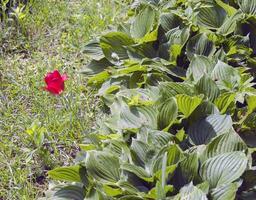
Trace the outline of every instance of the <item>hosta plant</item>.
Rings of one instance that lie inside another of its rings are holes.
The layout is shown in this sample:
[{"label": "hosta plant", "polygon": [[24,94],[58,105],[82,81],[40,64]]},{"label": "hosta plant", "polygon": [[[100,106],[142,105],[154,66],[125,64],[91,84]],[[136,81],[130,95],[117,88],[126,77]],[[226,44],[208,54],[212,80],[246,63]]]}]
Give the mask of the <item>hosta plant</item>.
[{"label": "hosta plant", "polygon": [[48,199],[105,200],[105,199],[138,200],[188,199],[195,200],[199,199],[206,200],[255,199],[256,174],[255,167],[256,127],[256,90],[254,86],[255,78],[256,54],[256,0],[134,0],[128,13],[129,19],[125,22],[121,23],[113,30],[85,44],[84,52],[92,59],[82,72],[89,77],[88,83],[93,87],[98,87],[98,94],[108,109],[105,115],[98,122],[94,132],[86,135],[84,143],[80,145],[81,151],[76,160],[76,165],[57,168],[49,172],[49,177],[62,183],[52,186],[46,194]]}]

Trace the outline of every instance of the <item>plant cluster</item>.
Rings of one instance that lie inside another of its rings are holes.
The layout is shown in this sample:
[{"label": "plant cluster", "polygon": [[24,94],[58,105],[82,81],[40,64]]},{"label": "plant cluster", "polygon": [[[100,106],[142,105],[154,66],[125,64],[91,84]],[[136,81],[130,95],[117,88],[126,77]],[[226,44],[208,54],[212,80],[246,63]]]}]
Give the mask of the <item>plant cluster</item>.
[{"label": "plant cluster", "polygon": [[80,145],[82,151],[77,160],[77,165],[57,168],[49,172],[50,178],[66,182],[51,188],[47,193],[48,199],[109,199],[134,200],[173,199],[177,200],[181,199],[206,200],[255,199],[256,173],[255,169],[256,93],[254,76],[256,63],[256,0],[135,0],[128,13],[129,19],[110,32],[87,43],[84,50],[92,60],[83,71],[89,78],[88,83],[98,88],[98,94],[108,109],[106,115],[102,118],[94,132],[87,135],[84,144]]}]

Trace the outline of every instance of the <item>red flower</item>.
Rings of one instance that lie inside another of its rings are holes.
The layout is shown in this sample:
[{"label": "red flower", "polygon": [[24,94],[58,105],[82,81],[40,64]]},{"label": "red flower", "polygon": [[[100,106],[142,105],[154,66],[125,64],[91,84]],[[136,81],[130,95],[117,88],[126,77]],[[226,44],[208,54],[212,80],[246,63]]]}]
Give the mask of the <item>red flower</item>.
[{"label": "red flower", "polygon": [[61,75],[58,70],[54,70],[53,72],[47,73],[47,75],[45,77],[45,82],[47,86],[43,88],[46,90],[55,95],[57,95],[61,94],[64,90],[64,81],[67,80],[67,75],[65,74]]}]

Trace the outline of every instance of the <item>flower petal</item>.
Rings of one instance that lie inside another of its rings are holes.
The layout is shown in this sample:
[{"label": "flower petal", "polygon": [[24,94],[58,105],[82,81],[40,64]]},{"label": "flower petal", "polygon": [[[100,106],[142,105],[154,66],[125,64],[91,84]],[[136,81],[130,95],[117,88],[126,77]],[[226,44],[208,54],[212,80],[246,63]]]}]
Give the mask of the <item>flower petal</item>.
[{"label": "flower petal", "polygon": [[68,78],[67,74],[64,74],[61,76],[63,81],[67,80]]},{"label": "flower petal", "polygon": [[47,75],[45,77],[45,82],[47,86],[44,89],[52,93],[53,94],[57,95],[64,91],[64,81],[68,78],[66,74],[61,75],[58,70],[54,70],[53,72],[47,73]]}]

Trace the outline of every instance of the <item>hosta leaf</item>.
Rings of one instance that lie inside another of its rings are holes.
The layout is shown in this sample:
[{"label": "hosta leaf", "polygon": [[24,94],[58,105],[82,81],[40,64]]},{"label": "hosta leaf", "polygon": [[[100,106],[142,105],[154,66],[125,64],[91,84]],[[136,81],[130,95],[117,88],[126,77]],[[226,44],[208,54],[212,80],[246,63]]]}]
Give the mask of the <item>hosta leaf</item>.
[{"label": "hosta leaf", "polygon": [[236,194],[238,189],[241,185],[241,183],[239,182],[234,182],[236,183],[225,184],[227,185],[222,185],[218,187],[213,189],[211,192],[211,194],[212,200],[219,200],[234,199],[236,198]]},{"label": "hosta leaf", "polygon": [[225,153],[236,151],[245,151],[247,150],[247,146],[246,145],[237,133],[233,130],[230,131],[224,134],[218,136],[211,141],[207,146],[203,153],[205,158],[209,158]]},{"label": "hosta leaf", "polygon": [[256,0],[238,0],[238,4],[239,4],[241,10],[245,13],[251,15],[256,15]]},{"label": "hosta leaf", "polygon": [[153,129],[157,129],[157,118],[158,112],[154,107],[148,106],[132,106],[130,107],[120,99],[118,101],[111,105],[111,111],[113,114],[112,118],[110,119],[106,122],[109,127],[115,129],[121,129],[119,130],[126,129],[132,129],[139,128],[143,126],[151,127]]},{"label": "hosta leaf", "polygon": [[126,191],[130,194],[135,194],[139,192],[139,190],[134,186],[130,183],[126,181],[119,181],[118,183],[119,187],[120,187],[125,191]]},{"label": "hosta leaf", "polygon": [[157,129],[157,122],[158,110],[157,112],[156,108],[149,106],[140,106],[131,111],[138,114],[140,115],[138,115],[141,120],[141,125],[143,126],[147,126],[153,129]]},{"label": "hosta leaf", "polygon": [[235,98],[236,94],[232,93],[225,93],[221,94],[215,101],[215,104],[218,108],[219,109],[221,114],[222,114],[226,113],[230,105],[234,102],[235,102]]},{"label": "hosta leaf", "polygon": [[197,187],[203,191],[203,192],[208,193],[210,188],[209,189],[209,184],[206,180],[205,182],[203,182],[197,185]]},{"label": "hosta leaf", "polygon": [[167,165],[174,165],[180,162],[183,157],[183,155],[182,151],[179,147],[178,145],[171,145],[173,146],[169,147],[167,155]]},{"label": "hosta leaf", "polygon": [[224,133],[232,128],[232,120],[230,116],[229,115],[225,115],[213,114],[192,124],[188,129],[188,134],[190,138],[195,145],[199,145],[208,143],[212,138],[216,136]]},{"label": "hosta leaf", "polygon": [[230,34],[235,31],[235,30],[237,26],[237,21],[238,23],[240,19],[241,20],[243,16],[241,12],[236,12],[235,14],[227,18],[222,25],[218,30],[218,33],[223,34],[225,36]]},{"label": "hosta leaf", "polygon": [[183,178],[187,179],[186,180],[186,182],[190,182],[191,181],[196,177],[198,176],[199,160],[197,154],[198,153],[194,153],[188,154],[190,153],[186,154],[185,153],[185,158],[181,161],[180,166],[182,173]]},{"label": "hosta leaf", "polygon": [[168,39],[171,46],[175,45],[181,47],[179,48],[183,48],[183,47],[189,38],[190,34],[190,27],[185,27],[181,29],[179,28],[181,27],[177,27],[177,28],[172,29],[167,32],[166,35],[167,39]]},{"label": "hosta leaf", "polygon": [[[117,182],[120,178],[120,170],[119,159],[115,156],[111,154],[105,152],[95,151],[91,151],[87,153],[86,162],[85,160],[86,167],[88,171],[88,174],[97,180],[105,182],[113,182],[113,183]],[[111,166],[111,168],[108,167]]]},{"label": "hosta leaf", "polygon": [[206,194],[201,190],[195,186],[194,187],[193,183],[189,183],[191,184],[186,185],[183,187],[181,189],[178,195],[175,196],[174,200],[186,200],[184,199],[191,200],[208,200]]},{"label": "hosta leaf", "polygon": [[105,195],[103,195],[102,187],[101,190],[96,190],[96,188],[92,188],[86,195],[87,196],[83,199],[86,200],[100,200],[104,199]]},{"label": "hosta leaf", "polygon": [[180,162],[181,156],[182,158],[182,153],[180,149],[175,145],[171,145],[170,147],[164,146],[166,147],[162,147],[160,151],[158,153],[153,159],[151,165],[151,171],[152,175],[154,173],[156,177],[160,180],[164,181],[163,176],[161,179],[161,175],[162,176],[165,174],[166,179],[168,175],[168,174],[173,172],[176,168],[177,167],[177,163]]},{"label": "hosta leaf", "polygon": [[236,81],[240,80],[240,75],[238,71],[239,70],[237,70],[231,66],[221,61],[218,61],[218,62],[214,68],[211,74],[212,79],[216,81],[223,81],[231,83],[238,82]]},{"label": "hosta leaf", "polygon": [[171,61],[174,61],[176,64],[177,57],[181,54],[182,50],[182,46],[178,44],[173,44],[175,45],[171,45],[170,49]]},{"label": "hosta leaf", "polygon": [[[157,193],[160,193],[158,192],[156,187],[154,187],[154,188],[150,190],[148,194],[146,196],[147,198],[154,199],[160,199],[158,198],[157,197]],[[164,195],[169,192],[173,192],[174,189],[172,185],[166,185],[164,188]],[[159,195],[158,196],[159,198]]]},{"label": "hosta leaf", "polygon": [[130,172],[134,174],[140,178],[144,180],[149,182],[153,182],[154,178],[153,180],[153,177],[149,176],[151,175],[149,174],[141,167],[127,163],[125,163],[121,165],[122,170],[124,170]]},{"label": "hosta leaf", "polygon": [[110,78],[110,75],[107,71],[103,71],[93,76],[88,79],[88,84],[91,85],[89,84],[99,85],[103,83]]},{"label": "hosta leaf", "polygon": [[155,14],[154,10],[151,7],[147,6],[144,10],[140,10],[142,11],[135,17],[133,24],[132,22],[131,31],[131,33],[132,37],[137,38],[141,38],[145,36],[152,28],[154,22]]},{"label": "hosta leaf", "polygon": [[131,149],[134,153],[134,158],[135,162],[141,166],[145,166],[151,159],[154,155],[154,149],[148,144],[142,141],[136,140],[138,139],[134,139],[132,140]]},{"label": "hosta leaf", "polygon": [[[103,96],[107,93],[110,93],[116,90],[121,87],[120,84],[123,81],[121,80],[122,78],[125,83],[125,77],[120,78],[112,78],[108,77],[111,75],[106,71],[103,72],[98,75],[100,76],[94,76],[97,77],[97,78],[95,82],[93,81],[91,82],[97,84],[101,83],[102,85],[101,86],[99,90],[97,95],[102,96]],[[102,84],[102,79],[106,81]],[[114,99],[113,99],[110,105],[113,103]],[[91,80],[93,79],[88,79]],[[105,103],[107,104],[106,101]]]},{"label": "hosta leaf", "polygon": [[144,37],[136,40],[137,41],[139,42],[137,43],[144,43],[156,41],[158,36],[158,29],[156,29],[152,31],[147,33]]},{"label": "hosta leaf", "polygon": [[135,195],[126,195],[124,196],[119,198],[119,200],[142,200],[144,199]]},{"label": "hosta leaf", "polygon": [[85,45],[85,46],[83,50],[86,55],[87,55],[91,58],[98,61],[104,58],[104,55],[99,42],[98,40],[93,40],[89,42]]},{"label": "hosta leaf", "polygon": [[191,85],[184,83],[166,82],[162,83],[160,83],[160,92],[162,95],[164,99],[166,99],[172,97],[173,97],[179,94],[183,94],[192,95],[194,91],[192,90],[194,89]]},{"label": "hosta leaf", "polygon": [[144,72],[148,71],[147,70],[146,66],[138,65],[134,65],[126,68],[120,69],[116,71],[115,75],[123,75],[132,73],[137,72],[141,72],[139,71]]},{"label": "hosta leaf", "polygon": [[130,45],[134,44],[134,40],[124,33],[120,32],[110,32],[100,38],[100,45],[106,58],[111,62],[113,63],[117,63],[121,61],[120,60],[128,59],[128,56],[127,51],[125,47]]},{"label": "hosta leaf", "polygon": [[117,93],[117,96],[122,96],[131,99],[131,100],[136,97],[140,98],[137,100],[141,101],[140,100],[144,102],[153,102],[157,101],[157,100],[159,96],[159,91],[160,91],[158,87],[149,87],[145,89],[140,88],[136,89],[124,89]]},{"label": "hosta leaf", "polygon": [[158,121],[158,126],[161,130],[162,129],[169,127],[174,121],[177,117],[178,113],[178,108],[176,102],[174,98],[170,98],[165,101],[159,106]]},{"label": "hosta leaf", "polygon": [[211,73],[212,69],[213,70],[215,63],[210,59],[204,56],[200,55],[195,55],[192,59],[190,63],[189,67],[187,71],[187,77],[188,79],[191,75],[195,81],[199,80],[203,75]]},{"label": "hosta leaf", "polygon": [[55,169],[48,172],[48,175],[52,178],[56,180],[66,181],[73,182],[82,182],[83,179],[80,177],[86,176],[86,169],[84,167],[77,165],[76,166],[64,167],[55,168]]},{"label": "hosta leaf", "polygon": [[152,42],[148,42],[146,43],[138,44],[130,46],[126,48],[127,50],[128,55],[130,59],[139,60],[141,60],[145,58],[145,57],[150,58],[154,58],[158,56],[158,52],[157,51],[154,47]]},{"label": "hosta leaf", "polygon": [[[84,200],[85,198],[85,191],[83,187],[79,185],[65,185],[67,186],[62,186],[53,188],[53,194],[50,194],[50,197],[46,199],[53,200]],[[46,197],[48,197],[48,195],[46,192]]]},{"label": "hosta leaf", "polygon": [[220,27],[223,23],[226,17],[226,13],[224,9],[217,5],[211,5],[213,6],[204,7],[200,8],[197,16],[197,20],[198,24],[204,27],[206,27],[210,29],[216,29]]},{"label": "hosta leaf", "polygon": [[160,24],[163,29],[167,32],[170,30],[180,26],[182,22],[181,18],[177,15],[172,13],[162,13],[160,17]]},{"label": "hosta leaf", "polygon": [[256,110],[256,95],[252,96],[249,96],[247,99],[248,109],[248,113],[251,113]]},{"label": "hosta leaf", "polygon": [[245,154],[241,152],[231,152],[229,153],[225,153],[214,157],[207,160],[203,164],[200,170],[200,174],[203,180],[209,182],[211,188],[214,188],[225,184],[229,184],[238,179],[244,172],[246,168],[248,160]]},{"label": "hosta leaf", "polygon": [[[164,174],[165,180],[171,173],[172,175],[177,167],[177,165],[170,165],[172,166],[167,166],[164,171],[165,171]],[[154,174],[157,179],[160,180],[163,178],[163,170],[159,169],[161,170],[156,171],[155,174]]]},{"label": "hosta leaf", "polygon": [[117,196],[121,194],[122,194],[122,189],[117,187],[112,187],[108,185],[104,184],[106,185],[103,185],[103,188],[104,192],[107,196],[111,196],[112,197]]},{"label": "hosta leaf", "polygon": [[83,68],[80,72],[86,74],[90,75],[94,75],[102,72],[108,67],[112,66],[112,62],[111,64],[106,58],[104,58],[100,60],[93,60]]},{"label": "hosta leaf", "polygon": [[208,116],[212,114],[219,114],[219,112],[215,105],[212,102],[208,101],[203,101],[192,113],[189,118],[189,120],[192,124],[193,123]]},{"label": "hosta leaf", "polygon": [[154,130],[150,130],[148,133],[148,143],[152,144],[157,147],[162,147],[172,141],[174,137],[175,136],[167,132]]},{"label": "hosta leaf", "polygon": [[206,98],[213,102],[219,95],[220,92],[218,87],[214,81],[206,75],[204,75],[196,84],[195,86],[198,93],[199,94],[204,94]]},{"label": "hosta leaf", "polygon": [[179,110],[183,113],[186,118],[190,116],[190,115],[202,101],[202,99],[200,97],[196,96],[193,97],[183,94],[179,95],[176,95],[177,102]]},{"label": "hosta leaf", "polygon": [[230,16],[234,15],[237,11],[238,10],[228,4],[224,2],[221,0],[215,0],[216,3],[226,11],[229,16]]},{"label": "hosta leaf", "polygon": [[187,46],[186,48],[188,57],[190,60],[192,59],[194,55],[203,55],[207,57],[211,57],[214,54],[215,50],[215,46],[213,42],[209,40],[205,33],[201,33],[203,34],[199,34],[193,37],[188,41]]}]

